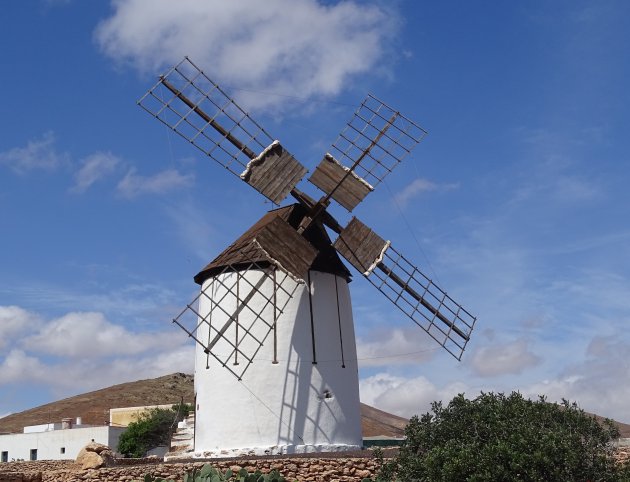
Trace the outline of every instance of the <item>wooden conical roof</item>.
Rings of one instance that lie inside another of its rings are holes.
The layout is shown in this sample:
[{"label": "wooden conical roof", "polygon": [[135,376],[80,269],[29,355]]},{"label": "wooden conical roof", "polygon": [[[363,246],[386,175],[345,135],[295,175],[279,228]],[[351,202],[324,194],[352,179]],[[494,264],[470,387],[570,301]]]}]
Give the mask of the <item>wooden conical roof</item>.
[{"label": "wooden conical roof", "polygon": [[[247,269],[253,261],[262,266],[270,265],[269,259],[262,249],[257,249],[255,241],[256,235],[270,223],[275,222],[278,217],[296,230],[306,214],[306,210],[301,204],[297,203],[292,205],[276,209],[268,212],[233,243],[198,273],[194,278],[195,282],[201,285],[205,280],[223,271],[227,268],[234,270]],[[350,281],[351,275],[332,246],[331,241],[323,225],[316,220],[304,231],[303,236],[318,252],[314,260],[310,265],[311,270],[335,274]],[[294,256],[300,256],[297,251]],[[278,240],[279,243],[287,240]]]}]

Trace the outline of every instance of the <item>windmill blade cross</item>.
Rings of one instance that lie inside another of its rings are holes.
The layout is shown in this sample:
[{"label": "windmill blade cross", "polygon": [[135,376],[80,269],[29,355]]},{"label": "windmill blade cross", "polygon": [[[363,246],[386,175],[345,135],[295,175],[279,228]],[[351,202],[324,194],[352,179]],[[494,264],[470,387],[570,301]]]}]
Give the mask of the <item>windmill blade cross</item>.
[{"label": "windmill blade cross", "polygon": [[459,361],[470,338],[476,319],[401,254],[357,218],[353,218],[349,224],[342,231],[333,245],[342,256],[359,271],[382,293],[397,307]]},{"label": "windmill blade cross", "polygon": [[180,100],[191,109],[205,121],[222,135],[238,149],[251,159],[257,156],[254,152],[242,143],[228,131],[215,120],[209,116],[189,99],[185,96],[177,89],[162,75],[160,78],[161,83],[169,90]]},{"label": "windmill blade cross", "polygon": [[331,147],[331,152],[326,154],[308,181],[326,193],[320,202],[323,206],[332,198],[350,212],[399,164],[424,137],[427,133],[424,129],[414,122],[372,95],[368,95],[354,114],[353,118],[348,122]]},{"label": "windmill blade cross", "polygon": [[227,330],[238,318],[238,314],[249,305],[247,305],[266,281],[266,276],[262,276],[252,288],[245,298],[241,300],[237,298],[238,305],[236,309],[229,317],[221,329],[218,330],[215,336],[206,347],[206,352],[210,352],[219,341],[224,337]]},{"label": "windmill blade cross", "polygon": [[288,196],[307,172],[306,168],[300,163],[276,140],[215,83],[187,57],[160,78],[158,82],[138,101],[138,105],[232,173],[243,180],[277,205]]}]

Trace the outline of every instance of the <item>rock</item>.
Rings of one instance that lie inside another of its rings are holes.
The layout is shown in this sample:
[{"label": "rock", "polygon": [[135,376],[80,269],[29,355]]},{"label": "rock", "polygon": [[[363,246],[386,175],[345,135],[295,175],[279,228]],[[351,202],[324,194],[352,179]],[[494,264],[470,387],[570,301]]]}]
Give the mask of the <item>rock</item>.
[{"label": "rock", "polygon": [[87,469],[95,469],[104,466],[104,461],[98,453],[94,452],[86,452],[77,458],[76,462],[80,465],[82,469],[86,470]]},{"label": "rock", "polygon": [[105,445],[92,442],[81,449],[75,461],[76,464],[81,466],[81,468],[85,470],[90,469],[95,469],[103,467],[109,467],[115,465],[115,461],[111,449]]}]

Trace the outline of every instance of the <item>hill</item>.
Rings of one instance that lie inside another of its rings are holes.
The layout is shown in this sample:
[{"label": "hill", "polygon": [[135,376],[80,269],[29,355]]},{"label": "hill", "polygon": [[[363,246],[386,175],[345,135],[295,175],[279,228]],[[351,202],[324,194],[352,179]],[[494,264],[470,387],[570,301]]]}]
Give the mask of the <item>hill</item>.
[{"label": "hill", "polygon": [[[82,423],[100,425],[109,420],[109,412],[110,408],[177,403],[182,400],[191,404],[194,399],[193,376],[181,373],[177,373],[156,378],[125,383],[71,397],[0,418],[0,432],[21,432],[24,426],[34,425],[60,421],[64,418],[82,417]],[[408,420],[361,403],[363,435],[367,437],[381,435],[394,437],[401,436]]]},{"label": "hill", "polygon": [[21,432],[24,426],[42,424],[52,422],[59,422],[63,418],[72,418],[81,417],[84,424],[103,425],[109,418],[109,408],[177,403],[183,398],[185,402],[192,402],[194,398],[193,377],[182,373],[177,373],[153,379],[142,380],[120,384],[53,402],[21,412],[12,414],[0,419],[0,432]]}]

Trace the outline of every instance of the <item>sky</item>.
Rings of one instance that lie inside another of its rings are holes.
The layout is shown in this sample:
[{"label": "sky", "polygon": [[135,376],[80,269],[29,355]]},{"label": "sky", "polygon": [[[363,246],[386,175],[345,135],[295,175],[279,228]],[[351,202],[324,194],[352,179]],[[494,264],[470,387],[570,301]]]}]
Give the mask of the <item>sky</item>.
[{"label": "sky", "polygon": [[[575,401],[586,410],[630,423],[630,221],[630,89],[629,3],[623,0],[534,0],[526,2],[270,0],[266,1],[160,0],[7,0],[0,16],[0,92],[0,416],[117,383],[193,370],[193,346],[171,320],[196,294],[193,276],[273,205],[148,115],[135,103],[163,72],[187,55],[312,171],[368,91],[423,126],[429,133],[406,160],[353,213],[391,243],[478,319],[462,361],[454,360],[356,273],[351,284],[363,402],[405,416],[427,412],[432,401],[499,391]],[[346,211],[337,211],[341,224],[351,219]],[[305,182],[299,186],[311,194],[317,192]]]}]

